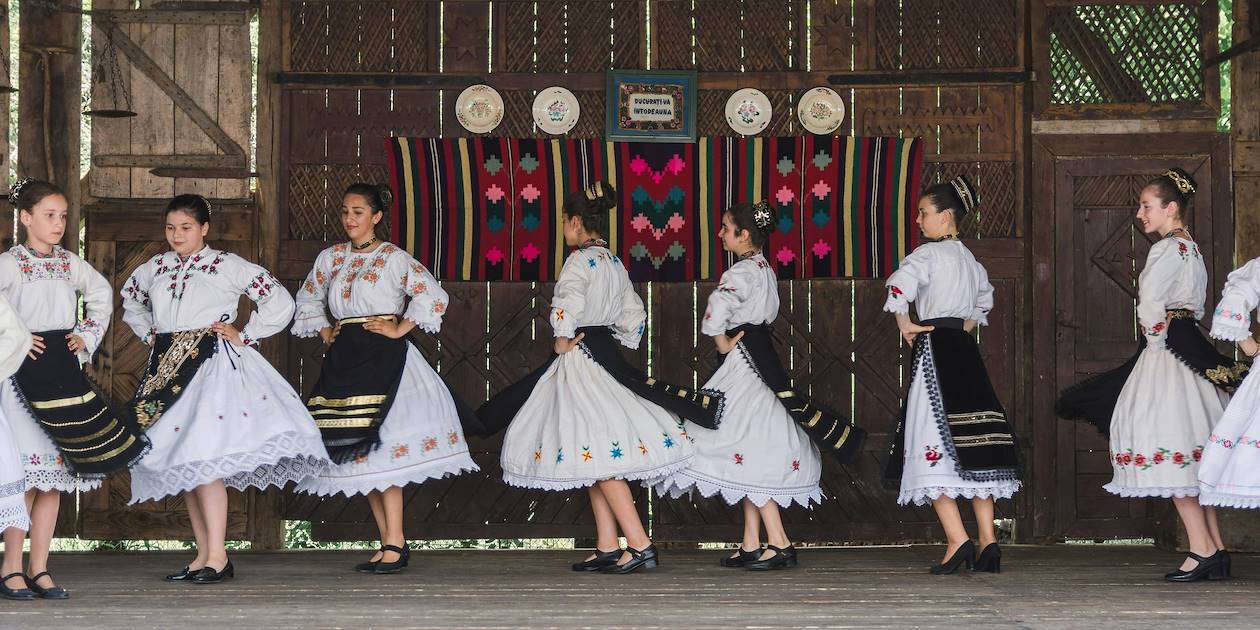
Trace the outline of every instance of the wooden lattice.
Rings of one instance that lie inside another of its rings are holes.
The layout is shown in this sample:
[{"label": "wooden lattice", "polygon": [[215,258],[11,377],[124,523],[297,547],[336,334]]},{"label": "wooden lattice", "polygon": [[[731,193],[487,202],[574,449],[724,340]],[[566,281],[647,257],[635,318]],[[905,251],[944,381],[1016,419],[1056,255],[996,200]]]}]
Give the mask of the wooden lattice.
[{"label": "wooden lattice", "polygon": [[509,72],[602,72],[609,68],[636,68],[641,66],[642,30],[639,1],[611,2],[509,2],[496,14],[506,30],[500,40],[502,48],[496,56],[496,69]]},{"label": "wooden lattice", "polygon": [[288,34],[290,45],[289,69],[296,71],[327,72],[354,72],[423,71],[427,69],[429,20],[433,19],[429,3],[406,0],[289,0]]},{"label": "wooden lattice", "polygon": [[1204,98],[1202,35],[1203,11],[1215,11],[1215,2],[1208,8],[1189,2],[1160,2],[1148,4],[1057,6],[1047,7],[1047,23],[1050,33],[1051,102],[1066,104],[1094,103],[1198,102]]},{"label": "wooden lattice", "polygon": [[[294,165],[290,171],[288,216],[290,238],[306,240],[337,240],[345,234],[340,222],[340,212],[343,192],[351,183],[362,182],[383,184],[388,182],[388,169],[382,165],[359,165],[328,164],[324,165]],[[385,217],[378,226],[379,233],[388,235],[389,217],[387,212]]]},{"label": "wooden lattice", "polygon": [[1019,212],[1016,203],[1016,165],[1012,162],[942,162],[924,161],[922,180],[925,187],[932,184],[944,182],[961,175],[966,176],[978,190],[979,210],[965,218],[959,229],[963,238],[999,238],[1016,236]]},{"label": "wooden lattice", "polygon": [[652,5],[653,43],[652,47],[653,67],[665,69],[690,69],[696,66],[692,56],[692,24],[693,14],[690,0],[659,0]]},{"label": "wooden lattice", "polygon": [[903,0],[903,2],[875,2],[875,60],[877,69],[967,68],[1006,67],[1017,65],[1019,57],[1017,34],[1020,30],[1018,6],[1016,0]]}]

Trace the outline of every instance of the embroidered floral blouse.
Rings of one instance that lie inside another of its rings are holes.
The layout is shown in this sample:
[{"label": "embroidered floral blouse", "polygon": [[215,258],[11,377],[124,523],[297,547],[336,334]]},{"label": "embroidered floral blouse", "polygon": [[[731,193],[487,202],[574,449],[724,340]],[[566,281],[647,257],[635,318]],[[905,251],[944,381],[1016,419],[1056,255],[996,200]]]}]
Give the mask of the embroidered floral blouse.
[{"label": "embroidered floral blouse", "polygon": [[1163,348],[1165,344],[1167,324],[1167,310],[1184,309],[1193,311],[1196,319],[1203,317],[1208,274],[1200,252],[1195,242],[1177,237],[1168,237],[1154,243],[1151,247],[1144,267],[1138,278],[1138,294],[1137,315],[1140,328],[1150,347]]},{"label": "embroidered floral blouse", "polygon": [[173,251],[159,254],[137,268],[122,287],[124,322],[148,344],[153,334],[202,329],[220,321],[233,322],[236,318],[240,295],[247,295],[256,305],[256,311],[241,331],[241,340],[249,345],[283,330],[292,320],[295,302],[278,280],[265,269],[238,256],[207,247],[183,260]]},{"label": "embroidered floral blouse", "polygon": [[32,344],[31,334],[22,322],[17,313],[4,297],[0,294],[0,380],[6,379],[14,374],[20,368]]},{"label": "embroidered floral blouse", "polygon": [[579,328],[589,326],[609,326],[619,342],[631,349],[637,348],[645,328],[646,312],[641,299],[634,290],[626,269],[619,258],[603,247],[591,246],[573,251],[565,261],[554,289],[551,305],[550,320],[556,337],[575,337]]},{"label": "embroidered floral blouse", "polygon": [[[78,354],[81,362],[88,361],[103,339],[113,311],[113,291],[107,279],[80,257],[56,245],[49,256],[38,255],[23,245],[18,245],[0,255],[0,294],[7,298],[27,329],[34,332],[71,329],[83,338],[86,349]],[[78,298],[81,294],[84,301],[84,317],[79,319]]]},{"label": "embroidered floral blouse", "polygon": [[907,314],[910,303],[914,303],[916,312],[920,320],[949,317],[975,321],[980,325],[988,325],[987,316],[993,305],[993,288],[989,281],[986,270],[960,240],[952,239],[922,244],[902,261],[898,269],[887,279],[888,296],[882,309],[888,313]]},{"label": "embroidered floral blouse", "polygon": [[347,242],[326,249],[319,254],[313,268],[298,291],[296,320],[291,332],[298,337],[313,337],[324,327],[331,327],[334,320],[375,315],[401,315],[427,332],[438,333],[449,301],[448,295],[429,271],[404,250],[388,242],[368,253],[353,252]]},{"label": "embroidered floral blouse", "polygon": [[1235,342],[1246,338],[1250,333],[1252,311],[1260,305],[1260,258],[1252,260],[1230,273],[1222,291],[1222,296],[1214,312],[1211,330],[1211,336],[1218,339]]},{"label": "embroidered floral blouse", "polygon": [[777,288],[777,277],[763,255],[759,253],[736,263],[722,274],[718,285],[708,298],[706,310],[701,323],[701,331],[704,335],[713,336],[724,334],[726,330],[745,324],[769,324],[776,318],[780,303]]}]

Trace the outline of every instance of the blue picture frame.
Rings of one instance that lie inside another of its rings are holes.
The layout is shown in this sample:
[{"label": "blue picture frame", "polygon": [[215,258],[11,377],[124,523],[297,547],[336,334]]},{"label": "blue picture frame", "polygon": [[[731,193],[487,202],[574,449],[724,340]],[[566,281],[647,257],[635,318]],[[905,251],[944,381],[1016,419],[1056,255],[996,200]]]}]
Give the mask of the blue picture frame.
[{"label": "blue picture frame", "polygon": [[607,73],[606,126],[605,138],[609,141],[670,142],[693,143],[697,141],[696,111],[697,107],[696,85],[698,76],[695,71],[648,70],[611,70]]}]

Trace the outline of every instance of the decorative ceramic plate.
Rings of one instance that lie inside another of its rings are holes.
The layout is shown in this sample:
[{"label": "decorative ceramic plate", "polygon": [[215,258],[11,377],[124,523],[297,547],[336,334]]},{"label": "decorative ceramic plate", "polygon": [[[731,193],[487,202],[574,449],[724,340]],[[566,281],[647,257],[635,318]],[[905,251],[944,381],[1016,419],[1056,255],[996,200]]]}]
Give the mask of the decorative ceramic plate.
[{"label": "decorative ceramic plate", "polygon": [[455,115],[462,126],[469,131],[475,133],[488,133],[497,127],[503,118],[504,106],[501,96],[494,88],[483,84],[467,87],[459,96],[455,105]]},{"label": "decorative ceramic plate", "polygon": [[532,109],[533,119],[540,129],[547,133],[557,135],[567,133],[576,125],[580,115],[580,105],[571,91],[563,87],[556,86],[543,89],[535,98]]},{"label": "decorative ceramic plate", "polygon": [[759,90],[752,88],[745,88],[734,92],[728,100],[725,108],[726,118],[730,127],[737,133],[744,135],[756,135],[767,127],[771,119],[772,107],[767,97]]},{"label": "decorative ceramic plate", "polygon": [[798,103],[798,118],[805,129],[815,134],[831,134],[839,127],[845,116],[845,105],[839,94],[829,87],[822,86],[811,89],[802,96]]}]

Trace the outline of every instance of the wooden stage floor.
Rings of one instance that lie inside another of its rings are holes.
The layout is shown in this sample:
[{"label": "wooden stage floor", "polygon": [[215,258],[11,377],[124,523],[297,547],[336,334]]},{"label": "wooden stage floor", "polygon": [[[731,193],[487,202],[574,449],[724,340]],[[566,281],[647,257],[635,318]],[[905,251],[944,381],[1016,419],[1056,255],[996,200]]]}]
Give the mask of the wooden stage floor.
[{"label": "wooden stage floor", "polygon": [[237,579],[209,586],[167,584],[160,580],[165,571],[178,569],[188,556],[169,553],[107,553],[59,554],[52,559],[58,580],[74,594],[70,601],[0,602],[0,628],[30,629],[163,628],[367,628],[658,627],[662,628],[827,627],[1145,628],[1153,626],[1210,629],[1260,627],[1260,555],[1236,555],[1233,580],[1185,585],[1163,583],[1161,578],[1181,557],[1146,547],[1092,546],[1006,547],[1003,574],[929,575],[925,570],[941,552],[941,547],[916,547],[804,550],[800,569],[760,574],[716,566],[717,551],[665,550],[659,570],[623,576],[572,573],[567,567],[581,552],[519,551],[416,552],[406,573],[390,576],[358,575],[349,568],[363,553],[307,551],[236,554]]}]

